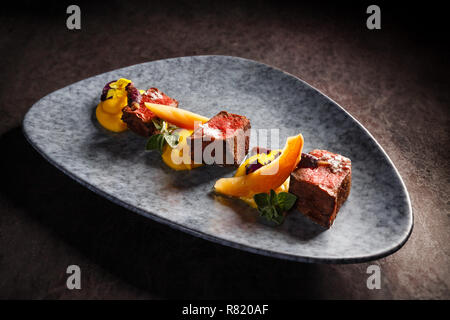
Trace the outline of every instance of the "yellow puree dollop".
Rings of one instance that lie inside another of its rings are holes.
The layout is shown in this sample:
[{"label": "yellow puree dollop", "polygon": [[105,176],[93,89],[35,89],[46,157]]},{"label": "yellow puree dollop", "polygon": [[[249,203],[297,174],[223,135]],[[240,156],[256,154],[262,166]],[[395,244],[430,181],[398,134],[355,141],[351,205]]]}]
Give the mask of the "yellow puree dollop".
[{"label": "yellow puree dollop", "polygon": [[194,164],[190,156],[189,146],[187,144],[186,138],[192,134],[193,130],[181,129],[177,132],[179,136],[179,141],[177,147],[173,148],[166,144],[163,149],[162,159],[165,164],[171,168],[178,171],[183,170],[190,170],[197,167],[201,166],[203,164]]},{"label": "yellow puree dollop", "polygon": [[107,99],[99,103],[96,109],[96,115],[97,119],[102,126],[106,129],[115,132],[121,132],[127,130],[127,125],[121,119],[122,114],[122,110],[127,104],[127,93],[125,88],[131,81],[125,78],[121,78],[118,80],[110,84],[110,88],[107,93]]}]

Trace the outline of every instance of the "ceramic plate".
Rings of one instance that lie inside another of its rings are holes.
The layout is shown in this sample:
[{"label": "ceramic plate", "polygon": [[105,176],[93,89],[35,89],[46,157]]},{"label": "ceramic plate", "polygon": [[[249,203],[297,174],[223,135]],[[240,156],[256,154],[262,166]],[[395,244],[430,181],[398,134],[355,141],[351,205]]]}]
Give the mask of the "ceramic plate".
[{"label": "ceramic plate", "polygon": [[[23,120],[23,130],[30,143],[52,164],[89,189],[130,210],[189,233],[224,245],[274,257],[307,262],[352,263],[376,259],[394,252],[405,243],[412,229],[413,217],[408,193],[395,167],[381,147],[363,126],[342,108],[323,94],[294,76],[265,64],[241,58],[225,56],[194,56],[155,61],[123,68],[86,79],[49,94],[33,105]],[[348,199],[341,209],[331,229],[325,230],[294,210],[280,227],[272,227],[261,222],[256,211],[240,201],[217,196],[211,190],[217,178],[234,175],[232,169],[213,166],[204,166],[191,171],[174,171],[165,166],[157,152],[144,151],[146,140],[130,132],[118,133],[108,132],[98,125],[94,115],[94,110],[104,84],[120,77],[131,79],[139,89],[156,87],[179,101],[180,107],[210,117],[222,110],[245,115],[251,120],[252,129],[267,129],[278,128],[281,148],[287,137],[301,132],[305,138],[304,153],[314,149],[326,149],[352,159],[352,189]]]}]

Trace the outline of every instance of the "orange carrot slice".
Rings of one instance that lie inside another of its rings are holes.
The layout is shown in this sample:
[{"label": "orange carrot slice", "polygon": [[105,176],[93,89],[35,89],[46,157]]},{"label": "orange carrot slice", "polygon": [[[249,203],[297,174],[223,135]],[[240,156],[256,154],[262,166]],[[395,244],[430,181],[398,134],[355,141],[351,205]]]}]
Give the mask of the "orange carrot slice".
[{"label": "orange carrot slice", "polygon": [[283,150],[281,155],[272,162],[247,175],[229,178],[221,178],[216,182],[214,187],[216,191],[226,195],[238,197],[250,197],[257,193],[268,193],[271,189],[275,189],[282,185],[299,163],[304,142],[301,133],[296,136],[289,137]]},{"label": "orange carrot slice", "polygon": [[205,117],[183,109],[157,104],[145,102],[145,106],[154,113],[157,117],[181,128],[191,130],[195,130],[195,123],[203,123],[207,122],[210,118]]}]

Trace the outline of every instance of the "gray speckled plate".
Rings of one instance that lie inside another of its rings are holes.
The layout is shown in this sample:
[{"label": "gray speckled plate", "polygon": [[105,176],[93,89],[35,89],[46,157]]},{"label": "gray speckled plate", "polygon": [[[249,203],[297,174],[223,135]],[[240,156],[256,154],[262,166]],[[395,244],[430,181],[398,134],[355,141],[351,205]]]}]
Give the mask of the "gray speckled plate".
[{"label": "gray speckled plate", "polygon": [[[78,82],[48,95],[33,105],[24,119],[23,128],[27,139],[47,160],[80,183],[120,205],[145,216],[206,239],[237,248],[274,257],[311,262],[346,263],[367,261],[385,256],[398,250],[406,241],[412,229],[413,217],[408,194],[396,169],[381,147],[361,125],[337,104],[307,84],[291,75],[267,65],[246,59],[224,56],[196,56],[163,60],[140,64],[109,72]],[[117,134],[106,131],[97,124],[93,112],[105,83],[120,77],[131,78],[139,88],[157,87],[180,102],[180,107],[210,117],[223,109],[250,117],[253,128],[280,128],[280,144],[289,136],[301,132],[305,139],[304,152],[316,148],[329,150],[351,158],[353,167],[352,191],[349,198],[340,211],[331,229],[325,230],[297,212],[292,212],[281,227],[272,227],[261,223],[255,210],[240,202],[214,195],[211,191],[214,183],[219,177],[232,175],[230,168],[203,167],[190,171],[177,172],[167,168],[162,162],[157,152],[144,152],[145,139],[128,132]]]}]

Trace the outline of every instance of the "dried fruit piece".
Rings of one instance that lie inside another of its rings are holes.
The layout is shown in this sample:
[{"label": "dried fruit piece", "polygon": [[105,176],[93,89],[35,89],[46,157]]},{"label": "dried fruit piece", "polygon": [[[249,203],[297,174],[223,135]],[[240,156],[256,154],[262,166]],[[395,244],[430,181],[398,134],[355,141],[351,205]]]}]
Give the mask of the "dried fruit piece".
[{"label": "dried fruit piece", "polygon": [[267,193],[272,189],[276,189],[286,181],[301,159],[301,153],[303,146],[303,137],[300,133],[299,135],[288,138],[285,147],[280,156],[269,164],[258,169],[250,174],[231,178],[223,178],[218,180],[214,187],[216,191],[226,195],[238,197],[246,197],[251,196],[257,193]]},{"label": "dried fruit piece", "polygon": [[197,123],[206,123],[209,119],[205,117],[186,110],[181,109],[170,106],[167,106],[153,103],[145,102],[145,106],[159,118],[179,127],[190,130],[194,130]]},{"label": "dried fruit piece", "polygon": [[268,164],[277,158],[281,154],[282,150],[274,150],[272,151],[268,149],[258,147],[254,147],[249,154],[248,158],[244,161],[242,163],[237,170],[235,176],[240,176],[251,173],[255,171],[263,166]]}]

